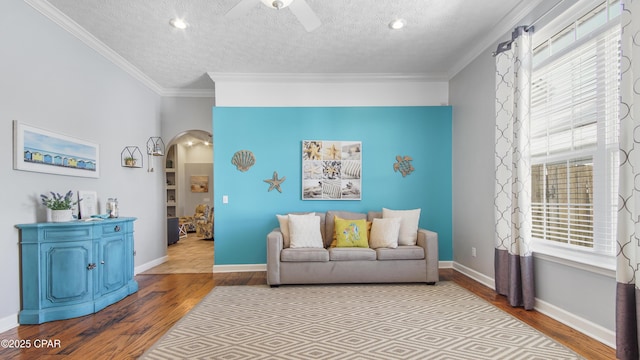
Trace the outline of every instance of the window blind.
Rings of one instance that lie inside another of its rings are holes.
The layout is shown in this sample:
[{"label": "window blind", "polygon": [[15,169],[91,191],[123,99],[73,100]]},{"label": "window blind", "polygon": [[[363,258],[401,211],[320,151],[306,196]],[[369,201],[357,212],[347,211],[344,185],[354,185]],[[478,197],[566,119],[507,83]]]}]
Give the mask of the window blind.
[{"label": "window blind", "polygon": [[[584,36],[555,54],[552,54],[533,70],[531,96],[532,214],[532,236],[536,238],[590,248],[597,252],[610,254],[614,252],[617,207],[618,95],[620,26],[612,24],[603,27],[589,36]],[[549,44],[543,44],[544,51],[548,50]]]}]

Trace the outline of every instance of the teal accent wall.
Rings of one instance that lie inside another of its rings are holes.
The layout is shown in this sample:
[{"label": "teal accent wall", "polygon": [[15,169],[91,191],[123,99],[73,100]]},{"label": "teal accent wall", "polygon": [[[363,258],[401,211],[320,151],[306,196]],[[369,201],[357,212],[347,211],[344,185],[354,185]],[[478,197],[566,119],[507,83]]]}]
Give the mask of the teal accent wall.
[{"label": "teal accent wall", "polygon": [[[271,107],[265,108],[213,107],[214,158],[215,265],[266,264],[266,234],[279,225],[275,215],[296,211],[313,211],[342,210],[364,212],[371,210],[381,211],[382,207],[399,210],[421,208],[420,227],[439,232],[439,259],[444,262],[453,260],[452,238],[452,112],[449,106],[434,107]],[[302,185],[301,152],[302,140],[350,140],[362,142],[362,201],[349,200],[333,201],[301,199]],[[245,172],[238,171],[231,161],[234,152],[243,149],[252,151],[257,159],[255,165]],[[405,177],[392,169],[398,155],[412,157],[415,171]],[[274,171],[286,179],[281,186],[282,194],[275,190],[268,192],[269,184],[263,181],[271,178]],[[230,198],[227,204],[222,203],[223,194]]]}]

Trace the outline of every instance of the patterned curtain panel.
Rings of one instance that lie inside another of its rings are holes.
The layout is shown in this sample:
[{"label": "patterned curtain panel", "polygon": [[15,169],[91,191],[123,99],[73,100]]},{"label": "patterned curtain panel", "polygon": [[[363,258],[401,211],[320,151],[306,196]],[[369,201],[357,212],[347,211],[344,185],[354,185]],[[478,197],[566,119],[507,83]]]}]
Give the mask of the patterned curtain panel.
[{"label": "patterned curtain panel", "polygon": [[638,332],[640,308],[640,291],[638,287],[640,283],[640,160],[640,16],[640,0],[625,0],[623,5],[622,24],[622,54],[620,68],[621,72],[620,137],[620,172],[617,250],[616,350],[618,359],[638,359],[640,355]]},{"label": "patterned curtain panel", "polygon": [[514,32],[511,48],[496,55],[496,108],[495,169],[496,178],[495,189],[495,220],[496,224],[495,245],[495,287],[498,294],[506,295],[512,306],[523,306],[528,310],[533,309],[535,299],[531,242],[531,198],[529,142],[530,116],[530,83],[532,54],[530,34],[524,31],[524,27],[519,27]]}]

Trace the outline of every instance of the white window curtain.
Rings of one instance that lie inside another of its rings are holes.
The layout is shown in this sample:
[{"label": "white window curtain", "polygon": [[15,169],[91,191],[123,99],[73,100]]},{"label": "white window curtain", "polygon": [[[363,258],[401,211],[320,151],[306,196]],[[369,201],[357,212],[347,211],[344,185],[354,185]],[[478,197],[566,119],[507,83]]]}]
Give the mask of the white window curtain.
[{"label": "white window curtain", "polygon": [[640,20],[640,0],[624,0],[623,5],[622,22],[621,58],[620,69],[621,73],[620,92],[621,97],[620,110],[620,158],[618,219],[616,289],[616,350],[618,359],[638,359],[640,355],[639,341],[640,287]]},{"label": "white window curtain", "polygon": [[512,36],[512,41],[505,46],[500,45],[496,57],[496,104],[495,155],[495,249],[495,287],[498,294],[505,295],[512,306],[522,306],[528,310],[533,309],[535,300],[532,250],[531,245],[531,188],[530,139],[530,90],[532,55],[531,35],[525,31],[525,27],[517,27]]}]

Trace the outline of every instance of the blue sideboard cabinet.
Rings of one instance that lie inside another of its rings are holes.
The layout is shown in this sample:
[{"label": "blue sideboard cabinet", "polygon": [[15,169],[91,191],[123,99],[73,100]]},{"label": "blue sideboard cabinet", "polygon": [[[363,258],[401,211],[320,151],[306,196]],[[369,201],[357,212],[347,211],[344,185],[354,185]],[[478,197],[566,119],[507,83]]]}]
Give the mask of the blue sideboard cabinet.
[{"label": "blue sideboard cabinet", "polygon": [[76,317],[94,313],[138,291],[138,284],[133,278],[134,261],[133,232],[133,224],[136,218],[116,218],[97,221],[76,221],[60,223],[37,223],[15,225],[20,231],[22,301],[22,309],[19,314],[19,324],[39,324],[45,322]]}]

